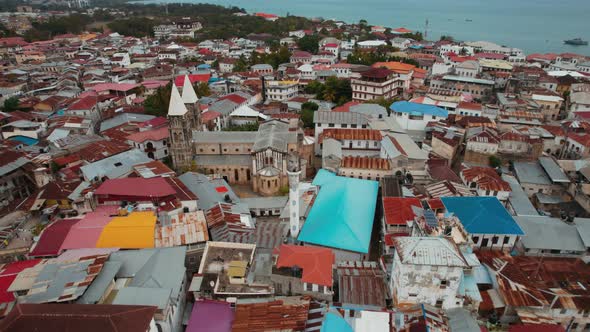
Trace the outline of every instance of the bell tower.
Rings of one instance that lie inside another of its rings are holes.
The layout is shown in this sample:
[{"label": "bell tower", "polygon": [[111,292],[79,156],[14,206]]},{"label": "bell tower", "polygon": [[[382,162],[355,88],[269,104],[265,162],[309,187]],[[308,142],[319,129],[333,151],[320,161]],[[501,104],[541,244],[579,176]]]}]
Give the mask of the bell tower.
[{"label": "bell tower", "polygon": [[[179,171],[189,169],[192,163],[193,153],[192,130],[199,128],[195,125],[194,112],[188,110],[176,86],[173,81],[168,112],[170,139],[170,150],[174,167]],[[185,81],[189,80],[185,76]]]}]

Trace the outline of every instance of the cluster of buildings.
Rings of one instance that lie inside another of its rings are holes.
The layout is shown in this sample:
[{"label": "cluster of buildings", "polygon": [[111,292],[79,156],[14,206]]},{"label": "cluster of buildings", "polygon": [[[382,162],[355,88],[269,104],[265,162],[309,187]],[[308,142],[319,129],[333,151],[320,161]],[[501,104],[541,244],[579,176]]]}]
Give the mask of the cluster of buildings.
[{"label": "cluster of buildings", "polygon": [[[17,104],[0,115],[0,331],[50,330],[211,332],[248,331],[584,331],[590,329],[590,268],[587,264],[590,247],[590,78],[588,57],[574,54],[531,54],[487,42],[417,41],[407,37],[411,30],[370,27],[371,40],[359,40],[360,25],[315,21],[313,30],[293,30],[282,36],[255,34],[229,40],[179,41],[195,38],[204,27],[195,19],[185,17],[154,27],[155,38],[133,38],[113,32],[58,35],[51,40],[29,43],[20,37],[0,38],[0,102]],[[350,98],[338,104],[304,92],[310,82],[326,82],[331,77],[350,83]],[[277,39],[291,51],[288,64],[255,64],[242,71],[234,71],[235,65],[257,53],[270,53],[271,41]],[[351,52],[372,52],[386,44],[396,48],[390,55],[416,64],[394,61],[362,65],[345,62]],[[296,40],[326,30],[315,55],[298,49]],[[146,100],[165,93],[165,111],[154,111]],[[310,102],[319,106],[305,127],[303,112]],[[278,21],[277,15],[255,13],[268,21]]]}]

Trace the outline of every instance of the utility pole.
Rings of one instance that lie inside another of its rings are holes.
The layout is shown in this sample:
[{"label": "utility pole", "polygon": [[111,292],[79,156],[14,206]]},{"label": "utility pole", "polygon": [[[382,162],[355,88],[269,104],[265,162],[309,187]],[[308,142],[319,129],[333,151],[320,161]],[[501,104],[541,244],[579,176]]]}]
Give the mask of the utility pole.
[{"label": "utility pole", "polygon": [[428,31],[429,21],[430,20],[426,19],[425,24],[424,35],[424,39],[427,39],[428,35]]}]

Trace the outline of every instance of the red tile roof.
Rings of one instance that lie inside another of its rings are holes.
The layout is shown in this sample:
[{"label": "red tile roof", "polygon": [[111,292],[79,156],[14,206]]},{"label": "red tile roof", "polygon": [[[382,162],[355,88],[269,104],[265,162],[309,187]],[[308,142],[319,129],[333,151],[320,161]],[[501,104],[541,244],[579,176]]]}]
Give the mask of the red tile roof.
[{"label": "red tile roof", "polygon": [[110,179],[104,182],[95,192],[96,195],[109,196],[123,196],[146,197],[164,197],[176,194],[176,192],[164,178],[152,178],[148,179],[140,178],[122,178],[120,179]]},{"label": "red tile roof", "polygon": [[397,28],[393,30],[393,31],[404,34],[407,33],[412,33],[412,30],[410,30],[404,27],[399,27],[401,28]]},{"label": "red tile roof", "polygon": [[488,167],[473,167],[464,169],[461,173],[466,182],[476,182],[480,190],[499,191],[511,191],[511,187],[506,181],[502,180],[495,169]]},{"label": "red tile roof", "polygon": [[342,160],[340,166],[345,168],[367,169],[372,170],[391,170],[391,165],[388,159],[373,157],[349,156],[345,156]]},{"label": "red tile roof", "polygon": [[333,283],[333,271],[332,266],[335,261],[335,256],[331,249],[313,246],[281,245],[279,249],[279,254],[277,262],[277,268],[286,267],[292,267],[296,266],[303,269],[302,278],[303,282],[331,287]]},{"label": "red tile roof", "polygon": [[457,106],[457,108],[473,110],[480,111],[482,110],[482,105],[478,103],[466,102],[460,102]]},{"label": "red tile roof", "polygon": [[169,131],[167,127],[161,127],[156,129],[141,131],[137,132],[127,136],[127,139],[133,141],[137,143],[142,143],[146,141],[160,141],[169,138]]},{"label": "red tile roof", "polygon": [[421,201],[417,198],[389,197],[383,197],[383,203],[384,215],[386,224],[391,225],[400,225],[404,226],[407,225],[407,221],[413,220],[416,216],[412,208],[415,207],[422,208]]},{"label": "red tile roof", "polygon": [[369,140],[380,141],[382,138],[380,130],[364,129],[357,129],[335,128],[331,128],[329,129],[325,129],[321,135],[320,142],[326,138],[332,138],[338,140]]}]

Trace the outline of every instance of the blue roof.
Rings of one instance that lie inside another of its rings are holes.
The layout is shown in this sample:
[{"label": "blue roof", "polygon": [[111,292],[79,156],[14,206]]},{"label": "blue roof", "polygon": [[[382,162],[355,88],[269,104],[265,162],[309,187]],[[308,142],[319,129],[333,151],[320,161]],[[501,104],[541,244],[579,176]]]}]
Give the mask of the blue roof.
[{"label": "blue roof", "polygon": [[442,108],[436,106],[424,104],[416,103],[405,101],[399,101],[393,103],[390,107],[391,111],[397,112],[415,114],[421,114],[442,117],[446,118],[448,115],[448,111]]},{"label": "blue roof", "polygon": [[473,234],[524,235],[524,233],[514,219],[496,197],[442,197],[441,200],[448,211],[455,214],[459,219],[468,233]]},{"label": "blue roof", "polygon": [[17,141],[24,144],[28,146],[36,145],[38,143],[38,139],[32,138],[31,137],[16,135],[18,136],[11,136],[8,140]]},{"label": "blue roof", "polygon": [[356,179],[338,176],[328,171],[321,169],[313,180],[313,185],[321,187],[298,237],[298,241],[334,248],[363,253],[368,253],[375,212],[378,190],[378,181]]},{"label": "blue roof", "polygon": [[332,312],[328,312],[325,316],[325,318],[321,328],[320,332],[353,332],[352,327],[345,321],[343,317],[338,314]]}]

